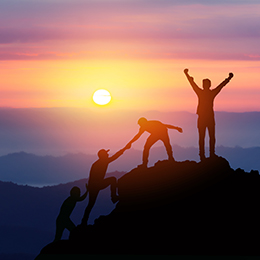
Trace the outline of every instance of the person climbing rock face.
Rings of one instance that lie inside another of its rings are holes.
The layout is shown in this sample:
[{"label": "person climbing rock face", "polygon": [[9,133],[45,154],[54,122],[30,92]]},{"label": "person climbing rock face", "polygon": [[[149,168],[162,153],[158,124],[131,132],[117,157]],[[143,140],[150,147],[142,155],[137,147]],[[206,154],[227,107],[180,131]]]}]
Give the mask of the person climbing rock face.
[{"label": "person climbing rock face", "polygon": [[56,220],[56,232],[54,241],[57,241],[61,239],[63,232],[66,228],[70,231],[71,231],[76,227],[74,223],[71,221],[70,216],[72,212],[75,207],[77,202],[82,201],[86,198],[88,191],[88,187],[86,183],[86,189],[87,189],[83,196],[79,196],[81,195],[80,189],[76,186],[72,188],[70,192],[70,196],[64,201],[60,209],[60,212]]},{"label": "person climbing rock face", "polygon": [[114,204],[118,201],[118,197],[116,193],[117,181],[115,177],[113,177],[105,178],[105,177],[109,163],[113,162],[114,161],[122,155],[125,151],[125,150],[130,148],[130,146],[126,146],[113,155],[114,156],[109,157],[109,153],[108,155],[109,150],[101,149],[98,153],[98,155],[99,159],[93,163],[90,171],[88,184],[89,196],[89,201],[87,206],[82,220],[81,225],[86,226],[88,221],[89,216],[92,209],[95,204],[98,195],[100,190],[104,189],[109,186],[110,186],[111,192],[111,199]]}]

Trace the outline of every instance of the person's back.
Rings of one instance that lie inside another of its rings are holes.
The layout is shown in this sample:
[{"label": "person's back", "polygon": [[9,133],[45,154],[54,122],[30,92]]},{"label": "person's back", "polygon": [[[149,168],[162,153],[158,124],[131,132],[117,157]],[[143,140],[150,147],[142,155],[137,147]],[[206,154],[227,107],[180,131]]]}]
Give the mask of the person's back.
[{"label": "person's back", "polygon": [[101,159],[100,158],[95,162],[93,163],[90,171],[89,178],[89,185],[96,183],[98,183],[104,179],[104,177],[105,177],[109,162],[108,159],[105,158]]},{"label": "person's back", "polygon": [[143,126],[142,124],[142,129],[148,132],[153,135],[159,136],[163,134],[167,133],[167,128],[162,122],[154,120],[147,120],[145,124]]},{"label": "person's back", "polygon": [[168,155],[169,161],[174,161],[172,149],[169,138],[168,131],[167,129],[174,129],[182,133],[182,129],[176,126],[163,124],[162,122],[155,120],[147,120],[147,119],[143,117],[138,120],[138,125],[139,123],[140,127],[139,131],[134,137],[127,145],[127,146],[131,146],[132,143],[139,139],[140,136],[146,131],[150,133],[150,135],[147,140],[144,147],[143,154],[143,162],[142,166],[147,167],[148,162],[149,150],[153,144],[160,140],[163,142],[166,149]]},{"label": "person's back", "polygon": [[69,218],[78,200],[71,196],[69,196],[63,203],[60,209],[59,217],[60,216],[62,216],[64,218]]},{"label": "person's back", "polygon": [[213,118],[214,114],[214,100],[216,96],[215,92],[209,89],[203,89],[205,90],[200,89],[202,90],[196,93],[198,97],[198,104],[197,111],[196,113],[200,116],[207,117],[207,118],[212,116]]}]

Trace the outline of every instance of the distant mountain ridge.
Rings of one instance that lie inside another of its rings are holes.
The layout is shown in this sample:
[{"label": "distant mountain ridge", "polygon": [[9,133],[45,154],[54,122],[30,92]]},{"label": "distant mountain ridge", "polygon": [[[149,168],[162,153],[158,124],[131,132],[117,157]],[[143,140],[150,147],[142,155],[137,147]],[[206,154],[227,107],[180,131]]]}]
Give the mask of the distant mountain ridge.
[{"label": "distant mountain ridge", "polygon": [[88,172],[91,165],[95,159],[95,156],[80,154],[82,153],[74,154],[70,154],[63,156],[58,157],[52,156],[39,156],[23,152],[15,153],[0,157],[0,180],[5,181],[11,181],[15,183],[21,184],[36,185],[53,185],[61,183],[65,183],[79,179],[85,178],[88,176]]},{"label": "distant mountain ridge", "polygon": [[[81,189],[81,193],[85,193],[85,183],[89,180],[87,178],[76,181],[49,187],[37,188],[24,185],[19,185],[9,182],[0,182],[0,256],[4,254],[9,255],[22,253],[36,256],[45,244],[53,241],[55,234],[56,217],[57,217],[62,203],[67,198],[72,187],[77,186]],[[101,215],[106,215],[110,213],[115,206],[110,199],[110,190],[108,188],[100,192],[97,202],[90,216],[90,223],[93,223],[95,219]],[[81,222],[84,210],[89,200],[87,199],[77,204],[71,216],[72,221],[77,225]],[[107,175],[119,178],[125,173],[119,172],[114,172]],[[63,238],[68,238],[68,231],[65,230]],[[12,259],[11,257],[6,259]]]},{"label": "distant mountain ridge", "polygon": [[[99,149],[104,148],[115,151],[123,147],[133,136],[138,130],[137,119],[143,116],[149,119],[153,119],[182,127],[184,132],[180,134],[175,131],[169,131],[172,144],[187,147],[197,146],[197,114],[193,113],[183,111],[175,112],[143,111],[122,110],[124,111],[112,110],[108,110],[97,111],[81,108],[42,108],[12,109],[8,108],[4,109],[0,109],[0,156],[9,153],[23,151],[30,153],[41,155],[63,155],[67,153],[76,153],[81,152],[89,154],[95,154]],[[259,136],[260,128],[260,112],[246,112],[242,113],[228,112],[217,112],[215,113],[216,123],[216,129],[217,145],[231,147],[237,146],[244,147],[260,146],[260,140]],[[142,149],[143,145],[143,141],[141,140],[133,145],[135,149]]]},{"label": "distant mountain ridge", "polygon": [[[6,155],[0,157],[0,180],[5,181],[9,181],[20,184],[24,184],[36,186],[56,185],[62,183],[72,182],[79,179],[88,178],[90,168],[94,161],[97,160],[97,155],[90,155],[81,153],[73,154],[69,154],[62,156],[39,156],[32,154],[30,154],[23,152]],[[217,154],[226,158],[234,169],[240,168],[250,172],[251,169],[260,171],[260,147],[245,148],[237,147],[227,147],[219,146],[215,149]],[[130,170],[141,163],[142,151],[132,149],[125,152],[126,153],[108,167],[108,172],[116,172],[114,171],[126,172]],[[194,147],[189,147],[185,148],[175,145],[173,146],[174,156],[177,161],[181,161],[190,160],[199,161],[198,149]],[[151,166],[159,160],[163,160],[167,158],[167,155],[164,147],[152,147],[150,154],[150,160],[149,165]]]}]

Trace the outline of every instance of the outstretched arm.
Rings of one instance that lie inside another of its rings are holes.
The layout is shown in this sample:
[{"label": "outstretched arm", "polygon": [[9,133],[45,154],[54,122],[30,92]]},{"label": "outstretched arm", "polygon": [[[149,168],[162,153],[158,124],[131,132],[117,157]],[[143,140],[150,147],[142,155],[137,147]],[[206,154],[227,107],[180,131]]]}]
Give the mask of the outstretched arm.
[{"label": "outstretched arm", "polygon": [[112,156],[109,159],[109,163],[112,162],[120,157],[125,151],[126,150],[131,148],[131,143],[135,141],[135,139],[137,140],[141,135],[144,132],[140,133],[141,131],[139,130],[138,134],[122,149],[120,150]]},{"label": "outstretched arm", "polygon": [[126,145],[125,147],[117,152],[112,156],[109,158],[109,163],[112,162],[117,159],[124,153],[126,149],[128,149],[132,146]]},{"label": "outstretched arm", "polygon": [[83,201],[86,197],[88,193],[88,187],[87,183],[85,184],[86,188],[86,192],[77,200],[79,201]]},{"label": "outstretched arm", "polygon": [[187,69],[185,69],[184,72],[189,82],[196,94],[199,94],[197,93],[201,90],[198,86],[194,81],[193,77],[190,76],[188,72],[190,71]]},{"label": "outstretched arm", "polygon": [[229,77],[227,78],[213,90],[214,94],[217,95],[226,84],[229,83],[229,82],[234,75],[232,74],[234,73],[229,73]]},{"label": "outstretched arm", "polygon": [[165,124],[166,127],[170,129],[174,129],[180,132],[181,134],[183,132],[182,128],[175,126],[171,125],[167,125]]},{"label": "outstretched arm", "polygon": [[144,132],[144,131],[141,127],[139,131],[139,132],[135,135],[133,139],[125,146],[130,148],[132,143],[138,140],[140,137]]}]

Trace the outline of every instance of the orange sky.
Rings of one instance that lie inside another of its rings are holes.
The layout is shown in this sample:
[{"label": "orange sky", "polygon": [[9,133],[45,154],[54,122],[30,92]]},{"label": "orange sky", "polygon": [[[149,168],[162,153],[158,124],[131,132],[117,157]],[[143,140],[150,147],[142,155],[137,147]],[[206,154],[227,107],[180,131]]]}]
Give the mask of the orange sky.
[{"label": "orange sky", "polygon": [[95,90],[104,88],[111,92],[112,102],[107,106],[101,108],[156,110],[162,111],[181,110],[195,112],[197,100],[183,73],[183,69],[187,67],[199,86],[203,78],[210,78],[214,87],[227,77],[230,71],[236,75],[215,101],[215,110],[238,111],[260,111],[260,58],[259,45],[260,3],[256,1],[218,1],[174,1],[164,0],[160,1],[104,0],[91,1],[71,0],[62,1],[56,0],[40,1],[26,0],[18,1],[11,0],[0,2],[0,73],[0,106],[7,107],[84,107],[94,109],[102,109],[94,104],[91,98]]}]

